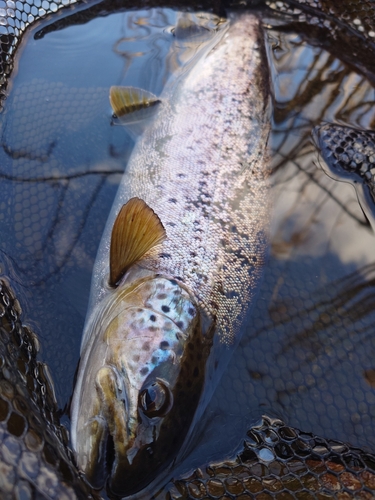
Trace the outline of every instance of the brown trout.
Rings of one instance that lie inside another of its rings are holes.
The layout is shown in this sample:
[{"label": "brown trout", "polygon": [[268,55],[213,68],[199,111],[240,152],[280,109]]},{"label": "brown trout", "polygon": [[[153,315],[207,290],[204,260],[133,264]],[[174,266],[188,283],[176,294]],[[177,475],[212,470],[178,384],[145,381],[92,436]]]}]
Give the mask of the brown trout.
[{"label": "brown trout", "polygon": [[[128,495],[142,490],[156,478],[165,479],[161,473],[182,453],[241,334],[246,316],[258,286],[265,258],[268,221],[268,166],[267,143],[270,127],[269,84],[265,52],[259,20],[253,14],[243,13],[231,18],[229,28],[223,27],[213,50],[199,60],[189,73],[165,90],[155,108],[155,115],[136,144],[122,181],[100,245],[92,279],[91,298],[84,332],[78,376],[72,403],[72,440],[78,464],[94,487],[100,488],[107,484],[109,491],[117,495]],[[117,116],[123,111],[115,106],[127,91],[113,88],[110,95]]]}]

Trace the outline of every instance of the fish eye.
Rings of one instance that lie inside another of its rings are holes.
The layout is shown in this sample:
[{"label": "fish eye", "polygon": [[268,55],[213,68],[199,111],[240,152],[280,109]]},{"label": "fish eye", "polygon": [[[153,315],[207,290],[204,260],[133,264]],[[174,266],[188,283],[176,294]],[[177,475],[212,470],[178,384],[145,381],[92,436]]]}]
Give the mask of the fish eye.
[{"label": "fish eye", "polygon": [[168,386],[161,380],[157,379],[157,380],[141,391],[139,397],[139,407],[143,414],[150,418],[164,416],[170,409],[172,405],[173,396]]}]

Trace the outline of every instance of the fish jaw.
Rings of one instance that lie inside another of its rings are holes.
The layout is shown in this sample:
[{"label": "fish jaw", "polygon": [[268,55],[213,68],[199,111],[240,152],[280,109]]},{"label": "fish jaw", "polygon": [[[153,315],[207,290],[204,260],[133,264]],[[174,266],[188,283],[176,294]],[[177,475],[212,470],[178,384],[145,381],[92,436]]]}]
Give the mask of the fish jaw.
[{"label": "fish jaw", "polygon": [[179,452],[196,410],[202,391],[206,361],[209,353],[209,345],[202,333],[200,312],[187,292],[174,280],[157,276],[128,286],[120,287],[113,293],[93,324],[100,330],[95,333],[96,340],[84,358],[72,404],[73,408],[74,445],[78,464],[92,486],[96,488],[107,486],[111,493],[121,496],[133,494],[150,484]]}]

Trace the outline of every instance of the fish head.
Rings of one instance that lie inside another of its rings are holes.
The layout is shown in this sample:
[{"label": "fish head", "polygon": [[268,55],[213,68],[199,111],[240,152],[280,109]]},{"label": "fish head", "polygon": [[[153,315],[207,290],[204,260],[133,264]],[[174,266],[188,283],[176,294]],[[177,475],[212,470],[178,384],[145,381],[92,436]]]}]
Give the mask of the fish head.
[{"label": "fish head", "polygon": [[79,391],[74,394],[73,405],[78,409],[75,416],[73,444],[75,448],[79,467],[83,470],[93,487],[100,488],[106,484],[111,493],[121,496],[133,494],[147,487],[178,454],[191,424],[202,393],[207,348],[202,335],[200,313],[186,291],[174,280],[158,277],[143,282],[128,292],[120,291],[115,294],[111,306],[103,308],[103,316],[96,323],[101,330],[96,336],[102,340],[96,340],[80,371]]}]

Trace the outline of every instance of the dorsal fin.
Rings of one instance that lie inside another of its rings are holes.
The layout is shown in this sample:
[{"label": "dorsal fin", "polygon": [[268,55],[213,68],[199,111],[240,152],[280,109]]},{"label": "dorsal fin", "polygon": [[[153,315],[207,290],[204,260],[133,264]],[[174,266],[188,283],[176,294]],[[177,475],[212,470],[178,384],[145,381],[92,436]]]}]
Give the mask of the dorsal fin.
[{"label": "dorsal fin", "polygon": [[141,111],[151,107],[153,107],[161,101],[152,93],[139,88],[131,87],[112,86],[110,89],[109,99],[114,113],[120,120],[124,119],[128,121],[134,120],[137,121],[144,118],[145,113]]},{"label": "dorsal fin", "polygon": [[136,197],[129,200],[121,209],[116,219],[112,230],[110,252],[110,285],[114,287],[123,275],[134,263],[138,261],[151,249],[162,242],[166,237],[166,232],[157,214],[141,199]]},{"label": "dorsal fin", "polygon": [[174,30],[174,35],[179,43],[188,43],[197,45],[201,45],[203,41],[206,41],[212,33],[213,30],[211,30],[198,22],[197,22],[197,16],[195,16],[190,13],[184,13],[178,20],[176,26]]}]

